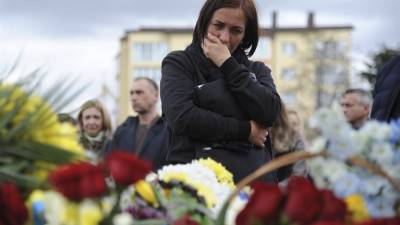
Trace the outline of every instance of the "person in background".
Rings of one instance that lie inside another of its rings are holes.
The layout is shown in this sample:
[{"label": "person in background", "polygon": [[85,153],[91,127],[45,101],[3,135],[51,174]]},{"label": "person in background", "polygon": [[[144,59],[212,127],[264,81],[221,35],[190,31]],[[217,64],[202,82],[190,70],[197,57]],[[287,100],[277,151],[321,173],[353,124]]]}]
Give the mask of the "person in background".
[{"label": "person in background", "polygon": [[[271,137],[272,143],[272,148],[275,152],[277,158],[289,153],[297,151],[304,151],[306,146],[306,142],[303,133],[302,123],[300,117],[296,111],[291,109],[287,109],[283,103],[282,105],[282,109],[273,127],[269,129]],[[278,178],[280,183],[293,175],[306,177],[308,176],[308,172],[306,164],[304,160],[302,160],[295,163],[278,169]]]},{"label": "person in background", "polygon": [[[188,163],[194,159],[210,157],[224,166],[233,174],[234,181],[238,182],[268,162],[273,158],[267,127],[272,126],[280,111],[281,102],[273,81],[270,69],[261,62],[253,62],[248,59],[255,51],[258,43],[259,33],[258,17],[254,1],[250,0],[206,0],[201,10],[193,34],[193,42],[183,51],[176,51],[167,55],[162,62],[161,94],[162,106],[170,133],[167,163],[173,164],[180,163]],[[276,172],[272,172],[260,178],[267,182],[277,182]]]},{"label": "person in background", "polygon": [[374,100],[371,114],[371,118],[381,121],[390,122],[391,120],[400,118],[400,53],[385,64],[378,74],[377,79],[374,90]]},{"label": "person in background", "polygon": [[114,135],[108,152],[115,150],[124,150],[136,155],[141,158],[151,161],[153,164],[153,169],[156,170],[160,168],[164,163],[168,145],[168,134],[165,121],[163,117],[160,117],[157,111],[157,102],[159,98],[159,89],[157,83],[150,78],[142,77],[138,77],[133,81],[130,92],[131,104],[133,109],[137,114],[137,116],[129,116],[117,129]]},{"label": "person in background", "polygon": [[88,155],[94,158],[94,160],[98,160],[103,158],[110,142],[110,138],[112,134],[112,127],[109,115],[105,107],[97,100],[89,100],[82,105],[79,112],[77,117],[80,130],[80,142],[83,147],[87,151]]},{"label": "person in background", "polygon": [[342,95],[340,103],[344,114],[347,120],[351,125],[354,129],[359,129],[369,118],[371,110],[372,102],[372,98],[370,92],[362,89],[347,89]]}]

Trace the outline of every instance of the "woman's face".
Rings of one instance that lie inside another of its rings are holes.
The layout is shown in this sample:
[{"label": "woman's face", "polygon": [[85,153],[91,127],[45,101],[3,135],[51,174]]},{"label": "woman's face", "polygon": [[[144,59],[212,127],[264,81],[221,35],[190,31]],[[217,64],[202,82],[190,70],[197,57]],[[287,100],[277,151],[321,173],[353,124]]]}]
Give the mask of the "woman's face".
[{"label": "woman's face", "polygon": [[102,115],[100,110],[94,107],[92,107],[83,111],[82,116],[83,133],[84,132],[90,136],[96,136],[102,129],[102,119],[103,121]]},{"label": "woman's face", "polygon": [[243,39],[245,34],[246,16],[241,8],[222,8],[215,11],[207,29],[207,33],[211,33],[216,36],[220,39],[222,43],[226,45],[231,53],[233,53],[239,45]]}]

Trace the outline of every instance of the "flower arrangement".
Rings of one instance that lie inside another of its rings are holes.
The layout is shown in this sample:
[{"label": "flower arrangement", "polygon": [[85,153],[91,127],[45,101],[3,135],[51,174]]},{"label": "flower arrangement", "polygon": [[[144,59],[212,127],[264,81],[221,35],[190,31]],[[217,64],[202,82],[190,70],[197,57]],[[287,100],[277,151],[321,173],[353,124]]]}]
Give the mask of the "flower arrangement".
[{"label": "flower arrangement", "polygon": [[[54,190],[44,191],[38,190],[33,192],[28,201],[35,225],[44,224],[83,224],[87,225],[96,224],[148,224],[157,225],[172,224],[176,225],[183,224],[213,224],[219,210],[223,203],[234,188],[232,174],[220,164],[210,159],[199,159],[187,164],[182,164],[166,166],[160,170],[156,174],[151,172],[151,165],[146,161],[138,159],[136,156],[123,151],[114,150],[107,157],[105,161],[94,164],[82,161],[68,164],[59,167],[50,173],[49,180]],[[243,198],[238,204],[244,205],[247,198]]]},{"label": "flower arrangement", "polygon": [[[139,159],[135,156],[123,151],[114,151],[108,155],[107,160],[103,163],[93,164],[86,162],[82,162],[67,164],[60,167],[53,171],[49,176],[50,183],[58,193],[52,191],[44,192],[41,197],[34,199],[38,202],[43,202],[43,207],[41,212],[35,212],[36,215],[43,214],[42,224],[57,224],[112,224],[113,218],[116,214],[120,212],[120,203],[123,190],[130,185],[134,184],[143,179],[151,171],[151,167],[150,163]],[[113,179],[111,184],[106,183],[106,177]],[[54,202],[58,202],[57,210],[53,209]],[[50,223],[47,221],[54,221]]]},{"label": "flower arrangement", "polygon": [[[364,217],[391,217],[396,215],[400,198],[400,191],[399,187],[400,177],[400,121],[393,121],[389,124],[372,121],[368,121],[358,130],[353,130],[346,121],[341,111],[337,108],[330,109],[322,109],[316,113],[310,122],[311,126],[320,130],[322,135],[314,141],[311,151],[316,152],[327,152],[331,157],[321,157],[312,159],[308,161],[312,177],[317,185],[322,188],[328,188],[334,191],[336,195],[348,199],[349,202],[359,202],[359,206],[366,205],[368,213]],[[349,159],[360,160],[370,164],[381,176],[379,176],[364,168],[352,166],[348,163]],[[361,220],[366,218],[358,218]]]},{"label": "flower arrangement", "polygon": [[28,192],[34,188],[46,186],[46,179],[48,172],[56,166],[64,163],[83,158],[83,151],[78,142],[77,132],[76,128],[69,124],[65,123],[60,123],[55,112],[50,104],[51,97],[55,97],[59,104],[66,104],[69,100],[64,100],[58,95],[59,93],[53,90],[45,94],[46,98],[43,98],[34,93],[35,85],[29,85],[38,82],[33,78],[27,78],[18,82],[10,83],[6,81],[7,73],[0,74],[0,178],[0,182],[10,181],[16,184],[24,192]]},{"label": "flower arrangement", "polygon": [[[0,225],[44,224],[61,225],[91,224],[140,225],[343,225],[400,225],[399,213],[400,191],[400,120],[387,124],[370,121],[357,131],[351,129],[338,109],[323,109],[317,112],[311,121],[313,127],[320,130],[321,134],[313,143],[311,152],[297,152],[286,155],[265,165],[235,186],[231,173],[220,164],[210,159],[199,159],[190,163],[165,166],[156,173],[151,172],[151,165],[131,154],[116,150],[109,154],[104,162],[90,163],[85,161],[82,148],[78,145],[76,131],[71,125],[58,122],[53,103],[65,104],[59,98],[62,94],[47,93],[43,98],[34,93],[35,85],[29,88],[26,81],[9,84],[0,78]],[[256,178],[264,173],[300,159],[310,158],[308,162],[314,183],[304,179],[296,178],[290,179],[287,186],[257,183],[250,190],[242,191],[243,187],[248,186]]]}]

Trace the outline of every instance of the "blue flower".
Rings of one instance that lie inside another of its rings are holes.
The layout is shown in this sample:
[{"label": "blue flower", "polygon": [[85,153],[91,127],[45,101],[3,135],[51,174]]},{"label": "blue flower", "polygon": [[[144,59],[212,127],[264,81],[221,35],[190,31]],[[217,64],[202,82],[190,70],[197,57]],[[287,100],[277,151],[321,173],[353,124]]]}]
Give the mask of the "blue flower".
[{"label": "blue flower", "polygon": [[362,186],[362,182],[360,178],[357,174],[350,172],[348,173],[347,173],[339,179],[337,181],[333,186],[333,189],[337,196],[344,197],[354,194],[359,193]]},{"label": "blue flower", "polygon": [[392,120],[390,123],[391,133],[390,142],[395,145],[396,145],[400,144],[400,119],[396,120]]}]

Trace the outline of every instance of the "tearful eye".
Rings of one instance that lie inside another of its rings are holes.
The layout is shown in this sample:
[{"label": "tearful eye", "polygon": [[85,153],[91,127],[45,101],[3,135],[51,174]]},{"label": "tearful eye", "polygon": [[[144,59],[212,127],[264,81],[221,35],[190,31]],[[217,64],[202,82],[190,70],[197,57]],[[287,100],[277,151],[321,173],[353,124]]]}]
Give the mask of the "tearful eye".
[{"label": "tearful eye", "polygon": [[221,23],[215,23],[214,25],[217,29],[221,29],[225,26]]}]

